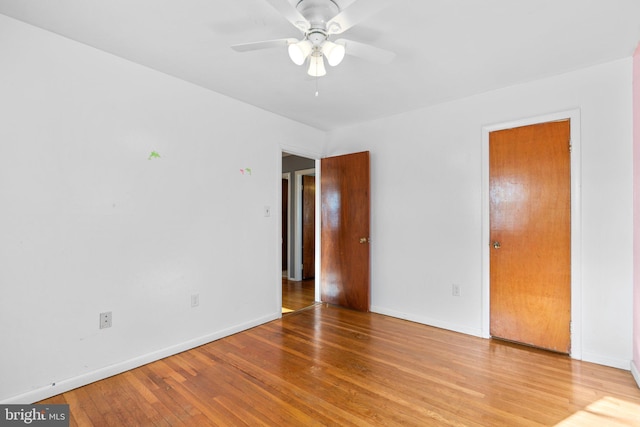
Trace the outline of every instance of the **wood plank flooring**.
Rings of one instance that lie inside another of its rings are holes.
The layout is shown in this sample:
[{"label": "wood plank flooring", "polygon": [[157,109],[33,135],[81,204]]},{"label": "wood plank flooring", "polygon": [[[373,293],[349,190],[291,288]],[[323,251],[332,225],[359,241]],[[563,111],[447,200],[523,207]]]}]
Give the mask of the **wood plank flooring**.
[{"label": "wood plank flooring", "polygon": [[319,304],[269,323],[57,396],[40,403],[69,403],[72,426],[237,426],[304,426],[319,425],[342,426],[554,426],[595,426],[640,425],[640,391],[629,372],[573,360],[565,356],[503,342],[472,337],[376,314],[364,313]]},{"label": "wood plank flooring", "polygon": [[283,277],[282,282],[282,313],[288,313],[302,309],[313,305],[315,300],[315,283],[313,279],[300,281],[293,281]]}]

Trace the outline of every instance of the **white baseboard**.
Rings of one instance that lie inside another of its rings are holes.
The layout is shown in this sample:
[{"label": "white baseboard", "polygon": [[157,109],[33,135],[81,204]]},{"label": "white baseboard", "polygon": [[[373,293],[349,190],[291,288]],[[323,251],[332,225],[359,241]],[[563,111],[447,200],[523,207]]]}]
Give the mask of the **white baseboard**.
[{"label": "white baseboard", "polygon": [[377,306],[372,306],[371,309],[372,312],[406,320],[422,324],[465,334],[480,337],[482,337],[482,332],[481,328],[469,328],[447,322],[445,322],[423,316],[410,313],[399,312],[388,308]]},{"label": "white baseboard", "polygon": [[639,388],[640,388],[640,371],[639,369],[634,362],[633,360],[631,363],[631,372]]},{"label": "white baseboard", "polygon": [[[398,318],[452,331],[479,337],[483,337],[481,328],[477,329],[465,327],[414,314],[401,312],[378,306],[372,306],[371,311],[376,313]],[[629,360],[610,358],[591,353],[583,353],[581,360],[602,365],[625,370],[629,370]],[[632,374],[635,368],[634,376],[640,387],[640,374],[637,369],[632,363]]]},{"label": "white baseboard", "polygon": [[582,361],[594,363],[601,365],[612,367],[628,371],[629,367],[630,361],[626,359],[619,359],[607,357],[593,353],[583,352]]},{"label": "white baseboard", "polygon": [[121,373],[181,352],[188,350],[271,321],[280,318],[282,314],[278,313],[255,319],[251,321],[193,339],[146,354],[115,364],[107,366],[75,377],[70,378],[0,401],[0,404],[30,404],[65,392]]}]

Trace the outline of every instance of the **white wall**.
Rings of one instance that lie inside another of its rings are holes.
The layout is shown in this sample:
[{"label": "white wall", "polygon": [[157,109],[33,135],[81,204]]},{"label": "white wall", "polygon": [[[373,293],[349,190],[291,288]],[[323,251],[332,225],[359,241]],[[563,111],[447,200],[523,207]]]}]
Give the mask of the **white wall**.
[{"label": "white wall", "polygon": [[[184,82],[0,15],[0,343],[0,402],[30,402],[280,316],[278,292],[281,286],[280,255],[280,177],[281,145],[320,152],[326,138],[323,133]],[[104,311],[113,312],[113,328],[98,330],[98,314]],[[190,294],[199,293],[200,306],[190,308]],[[272,206],[272,217],[263,217],[264,205]],[[161,158],[148,160],[150,152],[157,151]],[[301,148],[299,134],[304,134],[307,145]],[[239,171],[251,167],[251,175]]]},{"label": "white wall", "polygon": [[[582,241],[582,346],[582,359],[629,369],[632,350],[632,151],[631,58],[508,88],[335,131],[329,136],[328,155],[365,150],[371,150],[372,190],[372,310],[466,333],[482,335],[482,168],[481,148],[482,127],[579,108],[581,121]],[[452,297],[452,283],[461,285],[462,296]]]}]

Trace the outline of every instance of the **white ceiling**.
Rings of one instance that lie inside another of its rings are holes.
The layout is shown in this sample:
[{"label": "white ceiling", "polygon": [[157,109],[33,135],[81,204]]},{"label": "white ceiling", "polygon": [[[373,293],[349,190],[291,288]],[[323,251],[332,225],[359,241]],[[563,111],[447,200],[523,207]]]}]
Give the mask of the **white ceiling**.
[{"label": "white ceiling", "polygon": [[[301,33],[263,0],[0,0],[0,13],[54,32],[83,43],[275,113],[324,130],[328,130],[433,104],[625,57],[630,57],[640,39],[640,0],[389,0],[390,6],[339,36],[397,52],[397,56],[390,65],[375,65],[349,55],[337,68],[327,67],[327,75],[316,80],[306,74],[306,68],[294,65],[289,59],[285,48],[241,53],[231,50],[233,44],[290,37],[300,38]],[[335,0],[344,7],[353,0]],[[314,96],[317,83],[320,96]]]}]

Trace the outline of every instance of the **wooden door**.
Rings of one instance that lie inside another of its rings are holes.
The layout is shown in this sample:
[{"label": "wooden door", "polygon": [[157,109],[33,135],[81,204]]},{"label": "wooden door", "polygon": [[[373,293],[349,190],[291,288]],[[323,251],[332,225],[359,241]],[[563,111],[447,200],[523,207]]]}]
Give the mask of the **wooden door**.
[{"label": "wooden door", "polygon": [[565,353],[570,352],[571,274],[571,252],[570,121],[566,120],[497,131],[490,133],[489,161],[490,173],[490,331],[492,336]]},{"label": "wooden door", "polygon": [[321,301],[361,311],[368,311],[370,306],[370,268],[369,245],[370,210],[370,185],[369,152],[351,154],[321,159]]},{"label": "wooden door", "polygon": [[288,214],[288,191],[289,193],[288,179],[282,178],[282,226],[281,231],[282,229],[282,271],[288,270]]},{"label": "wooden door", "polygon": [[315,272],[315,183],[315,176],[303,175],[302,180],[302,261],[303,265],[302,272],[302,279],[307,280],[315,277]]}]

